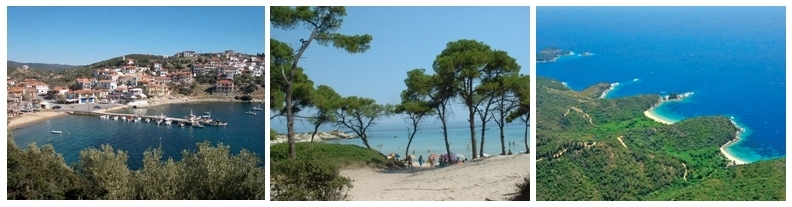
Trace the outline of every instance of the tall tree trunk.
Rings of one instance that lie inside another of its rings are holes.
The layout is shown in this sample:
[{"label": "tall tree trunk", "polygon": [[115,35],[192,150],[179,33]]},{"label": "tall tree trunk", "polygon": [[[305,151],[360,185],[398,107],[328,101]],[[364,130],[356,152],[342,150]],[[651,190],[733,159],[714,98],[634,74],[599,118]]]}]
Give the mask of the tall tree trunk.
[{"label": "tall tree trunk", "polygon": [[[482,125],[481,130],[482,131],[481,136],[481,141],[479,151],[479,155],[482,155],[483,157],[484,151],[483,151],[485,140],[486,122],[484,121],[482,121]],[[487,113],[483,113],[486,114],[483,116],[486,116]]]},{"label": "tall tree trunk", "polygon": [[296,144],[294,128],[294,115],[292,109],[292,102],[293,82],[295,78],[295,70],[297,70],[297,66],[300,59],[302,55],[314,38],[317,32],[318,28],[314,28],[309,38],[301,47],[299,51],[295,57],[294,61],[290,70],[290,74],[288,80],[286,80],[287,84],[286,98],[285,99],[286,103],[287,127],[287,135],[289,146],[289,155],[290,159],[296,159]]},{"label": "tall tree trunk", "polygon": [[369,143],[365,134],[361,135],[361,138],[368,149],[372,149],[369,144]]},{"label": "tall tree trunk", "polygon": [[504,131],[505,121],[505,112],[501,112],[501,114],[499,118],[500,120],[499,124],[500,138],[502,150],[502,155],[507,155],[506,152]]},{"label": "tall tree trunk", "polygon": [[469,126],[471,137],[472,159],[473,158],[474,159],[478,157],[477,154],[477,148],[476,144],[477,144],[475,135],[475,131],[474,108],[471,106],[468,107],[469,111],[469,119],[468,117],[469,122]]},{"label": "tall tree trunk", "polygon": [[409,156],[409,149],[411,145],[411,143],[417,131],[417,123],[414,123],[413,126],[414,127],[412,132],[409,131],[409,127],[408,129],[408,133],[410,133],[408,138],[408,142],[405,153],[406,156]]},{"label": "tall tree trunk", "polygon": [[313,132],[311,137],[311,141],[309,142],[313,142],[314,141],[314,137],[318,131],[318,128],[321,126],[319,125],[315,125],[315,128]]},{"label": "tall tree trunk", "polygon": [[530,126],[529,119],[529,115],[525,115],[524,123],[525,123],[524,141],[524,144],[526,149],[526,153],[531,153],[529,152],[528,139],[528,131]]}]

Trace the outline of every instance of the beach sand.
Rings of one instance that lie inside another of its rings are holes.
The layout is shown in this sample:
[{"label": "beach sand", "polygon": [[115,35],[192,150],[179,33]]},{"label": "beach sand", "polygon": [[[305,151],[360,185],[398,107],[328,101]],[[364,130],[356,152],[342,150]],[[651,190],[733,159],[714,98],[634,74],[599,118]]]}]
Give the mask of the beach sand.
[{"label": "beach sand", "polygon": [[8,119],[11,121],[8,124],[8,129],[12,130],[16,128],[24,126],[38,122],[62,116],[69,115],[65,112],[59,111],[42,111],[44,112],[30,113],[25,113],[17,117],[12,118]]},{"label": "beach sand", "polygon": [[652,112],[653,108],[645,111],[644,110],[644,115],[653,120],[664,124],[670,125],[674,123],[674,122],[667,120],[664,119],[658,116]]},{"label": "beach sand", "polygon": [[519,155],[497,156],[442,168],[433,169],[424,167],[397,171],[379,171],[371,168],[353,169],[346,169],[341,171],[341,175],[351,178],[354,186],[348,193],[348,200],[361,200],[365,201],[384,200],[427,201],[449,200],[466,201],[484,201],[485,199],[504,200],[517,192],[516,184],[522,183],[524,178],[529,176],[529,162],[530,154],[517,154]]},{"label": "beach sand", "polygon": [[726,147],[727,147],[737,141],[733,140],[732,140],[720,147],[720,150],[724,156],[728,158],[729,160],[735,162],[733,163],[739,165],[743,164],[747,164],[748,162],[741,160],[735,156],[734,156],[726,151],[725,148]]}]

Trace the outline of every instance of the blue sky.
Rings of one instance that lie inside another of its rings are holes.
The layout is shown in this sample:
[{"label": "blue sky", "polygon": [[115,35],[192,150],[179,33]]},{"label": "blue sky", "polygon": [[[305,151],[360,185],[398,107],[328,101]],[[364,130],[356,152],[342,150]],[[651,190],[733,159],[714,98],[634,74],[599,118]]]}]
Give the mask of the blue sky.
[{"label": "blue sky", "polygon": [[8,7],[8,37],[8,60],[20,62],[52,63],[78,65],[88,64],[127,54],[143,54],[172,55],[183,50],[193,50],[197,52],[220,51],[231,49],[252,54],[264,52],[264,7]]},{"label": "blue sky", "polygon": [[[530,53],[529,40],[529,7],[347,7],[347,15],[339,32],[345,34],[369,34],[373,36],[370,50],[361,54],[350,54],[338,49],[312,44],[304,54],[299,64],[306,72],[316,85],[323,84],[333,87],[342,96],[357,96],[373,98],[379,103],[400,103],[400,92],[405,89],[404,81],[407,71],[417,68],[425,68],[428,72],[432,72],[432,64],[436,57],[445,47],[448,42],[464,39],[473,39],[486,43],[494,49],[503,50],[516,59],[522,68],[521,73],[528,74]],[[298,28],[294,30],[271,29],[271,38],[290,44],[294,48],[298,47],[300,38],[306,38],[311,32],[307,29]],[[466,120],[467,113],[463,107],[456,107],[454,120]],[[381,121],[381,123],[404,123],[401,117],[394,117]],[[275,129],[281,128],[280,120],[274,119],[272,124]]]}]

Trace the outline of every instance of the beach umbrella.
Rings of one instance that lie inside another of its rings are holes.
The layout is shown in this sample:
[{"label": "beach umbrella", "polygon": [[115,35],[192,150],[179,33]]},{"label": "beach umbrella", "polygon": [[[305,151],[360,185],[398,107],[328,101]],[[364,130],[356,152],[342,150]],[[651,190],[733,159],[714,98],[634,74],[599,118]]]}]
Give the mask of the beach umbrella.
[{"label": "beach umbrella", "polygon": [[395,156],[397,159],[401,157],[399,154],[395,154]]}]

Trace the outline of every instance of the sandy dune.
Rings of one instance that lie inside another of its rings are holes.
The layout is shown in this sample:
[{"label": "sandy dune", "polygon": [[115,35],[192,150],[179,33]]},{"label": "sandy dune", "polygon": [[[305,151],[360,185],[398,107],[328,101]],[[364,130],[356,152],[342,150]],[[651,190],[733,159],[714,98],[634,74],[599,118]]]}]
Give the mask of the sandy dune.
[{"label": "sandy dune", "polygon": [[411,170],[389,171],[379,171],[367,168],[342,170],[341,175],[349,177],[353,180],[354,187],[348,193],[348,200],[364,200],[368,201],[381,200],[389,200],[434,201],[441,200],[482,201],[486,199],[503,200],[511,196],[510,194],[517,192],[515,185],[522,182],[524,178],[529,176],[529,154],[518,154],[520,155],[498,156],[443,168],[415,168]]}]

